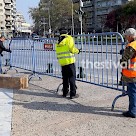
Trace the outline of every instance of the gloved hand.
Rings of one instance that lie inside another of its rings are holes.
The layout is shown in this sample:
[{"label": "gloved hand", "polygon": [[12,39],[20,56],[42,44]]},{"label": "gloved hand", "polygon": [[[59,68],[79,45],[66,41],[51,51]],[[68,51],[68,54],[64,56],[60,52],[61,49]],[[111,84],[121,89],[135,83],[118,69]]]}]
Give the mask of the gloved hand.
[{"label": "gloved hand", "polygon": [[4,51],[12,53],[10,52],[13,52],[9,49],[6,49]]},{"label": "gloved hand", "polygon": [[120,60],[120,64],[123,62],[121,58]]},{"label": "gloved hand", "polygon": [[127,62],[123,61],[121,58],[120,61],[121,66],[125,68],[126,66],[127,68]]},{"label": "gloved hand", "polygon": [[79,49],[79,53],[78,54],[83,50],[81,49]]},{"label": "gloved hand", "polygon": [[7,51],[11,53],[12,52],[10,49]]},{"label": "gloved hand", "polygon": [[2,56],[3,58],[3,54],[0,54]]},{"label": "gloved hand", "polygon": [[122,55],[124,51],[124,49],[121,49],[120,51],[120,55]]}]

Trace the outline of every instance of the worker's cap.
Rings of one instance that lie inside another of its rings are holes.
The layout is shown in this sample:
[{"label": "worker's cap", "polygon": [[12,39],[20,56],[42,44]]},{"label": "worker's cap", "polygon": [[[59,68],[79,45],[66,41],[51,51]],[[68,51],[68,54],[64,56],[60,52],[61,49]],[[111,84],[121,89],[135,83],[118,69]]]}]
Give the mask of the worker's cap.
[{"label": "worker's cap", "polygon": [[125,33],[122,35],[126,36],[130,36],[135,37],[136,35],[136,30],[133,28],[130,28],[126,29]]},{"label": "worker's cap", "polygon": [[68,31],[65,27],[63,27],[59,29],[59,31],[61,34],[65,34],[69,32]]}]

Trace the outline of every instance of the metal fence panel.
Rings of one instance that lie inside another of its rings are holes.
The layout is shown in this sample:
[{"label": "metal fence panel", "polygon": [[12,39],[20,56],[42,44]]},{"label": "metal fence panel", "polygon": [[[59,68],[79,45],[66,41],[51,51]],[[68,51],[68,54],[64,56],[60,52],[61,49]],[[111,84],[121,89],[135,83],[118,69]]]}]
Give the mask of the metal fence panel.
[{"label": "metal fence panel", "polygon": [[[118,90],[122,88],[118,85],[120,78],[120,77],[121,68],[116,66],[119,65],[119,61],[121,56],[119,52],[122,48],[124,46],[124,42],[123,38],[120,33],[114,32],[109,32],[107,33],[86,34],[82,35],[74,35],[75,45],[78,49],[82,49],[81,53],[77,55],[76,56],[76,64],[77,76],[77,80],[84,82],[91,83],[102,86],[116,89]],[[10,46],[12,52],[10,56],[8,56],[10,59],[10,63],[12,67],[17,67],[29,70],[35,73],[47,74],[53,76],[57,77],[61,77],[61,69],[56,58],[55,47],[55,45],[57,41],[57,39],[53,38],[45,38],[45,39],[34,41],[35,40],[25,39],[12,39]],[[53,48],[52,50],[45,49],[45,44],[52,44]],[[4,57],[3,60],[5,59]]]}]

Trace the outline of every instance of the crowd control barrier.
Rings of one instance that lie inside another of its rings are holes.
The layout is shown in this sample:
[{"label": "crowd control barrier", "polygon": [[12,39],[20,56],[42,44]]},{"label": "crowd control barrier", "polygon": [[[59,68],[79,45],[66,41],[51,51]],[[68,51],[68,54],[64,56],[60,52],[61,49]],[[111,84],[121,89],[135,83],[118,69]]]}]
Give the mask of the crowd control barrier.
[{"label": "crowd control barrier", "polygon": [[[119,53],[122,48],[123,48],[124,44],[124,40],[121,34],[116,32],[108,32],[106,33],[102,33],[75,35],[73,36],[75,41],[75,45],[78,49],[82,49],[81,50],[80,54],[75,55],[76,57],[76,62],[77,80],[80,81],[97,85],[104,87],[106,87],[122,91],[122,95],[118,96],[117,97],[113,102],[112,108],[113,110],[115,102],[118,98],[124,96],[124,93],[126,96],[126,92],[123,87],[119,85],[121,74],[120,60],[121,56]],[[61,69],[56,58],[55,48],[55,44],[58,40],[54,38],[46,38],[41,40],[21,39],[14,39],[13,37],[10,47],[12,51],[10,58],[10,67],[20,68],[31,71],[32,75],[30,77],[30,81],[33,77],[37,76],[41,81],[41,76],[40,78],[39,74],[44,74],[56,77],[60,77],[61,79]]]}]

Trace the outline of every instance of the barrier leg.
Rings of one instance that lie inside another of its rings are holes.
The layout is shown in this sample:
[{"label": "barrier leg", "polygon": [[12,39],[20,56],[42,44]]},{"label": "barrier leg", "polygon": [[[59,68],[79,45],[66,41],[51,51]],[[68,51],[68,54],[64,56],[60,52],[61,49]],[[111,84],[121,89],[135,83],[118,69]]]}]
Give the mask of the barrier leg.
[{"label": "barrier leg", "polygon": [[40,75],[35,72],[33,72],[30,76],[29,74],[28,81],[29,83],[31,79],[35,77],[38,77],[40,81],[41,80],[43,79],[39,76]]},{"label": "barrier leg", "polygon": [[78,67],[79,71],[79,75],[78,73],[77,78],[85,78],[86,76],[84,72],[84,68],[82,67]]},{"label": "barrier leg", "polygon": [[9,66],[9,68],[3,72],[5,73],[3,74],[7,74],[7,72],[11,70],[15,70],[17,74],[18,72],[18,70],[12,67],[12,53],[9,54],[9,59],[6,59],[6,63],[5,66]]},{"label": "barrier leg", "polygon": [[[58,85],[56,93],[58,93],[58,92],[60,88],[63,84],[62,82],[60,85],[59,83],[59,87]],[[62,88],[63,90],[63,87]]]},{"label": "barrier leg", "polygon": [[115,110],[114,109],[115,104],[118,98],[119,99],[121,97],[123,97],[127,95],[128,95],[127,91],[123,91],[122,94],[117,96],[113,101],[111,111]]},{"label": "barrier leg", "polygon": [[7,74],[7,72],[11,70],[15,70],[17,74],[18,73],[19,73],[17,69],[16,69],[11,66],[3,72],[5,73],[3,74]]}]

